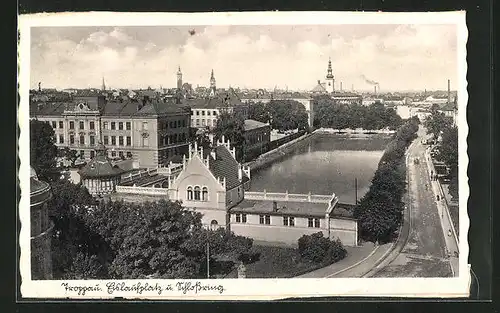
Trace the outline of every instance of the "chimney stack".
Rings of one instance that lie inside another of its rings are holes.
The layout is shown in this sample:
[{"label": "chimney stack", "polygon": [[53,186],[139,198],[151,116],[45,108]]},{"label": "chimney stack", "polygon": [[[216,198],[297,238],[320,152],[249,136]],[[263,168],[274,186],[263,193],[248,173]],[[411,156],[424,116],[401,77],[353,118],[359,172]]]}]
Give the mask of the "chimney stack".
[{"label": "chimney stack", "polygon": [[374,85],[374,93],[377,94],[377,85]]},{"label": "chimney stack", "polygon": [[450,79],[448,79],[448,87],[447,102],[449,103],[451,102],[451,98],[450,85]]},{"label": "chimney stack", "polygon": [[342,82],[340,82],[340,91],[342,91]]}]

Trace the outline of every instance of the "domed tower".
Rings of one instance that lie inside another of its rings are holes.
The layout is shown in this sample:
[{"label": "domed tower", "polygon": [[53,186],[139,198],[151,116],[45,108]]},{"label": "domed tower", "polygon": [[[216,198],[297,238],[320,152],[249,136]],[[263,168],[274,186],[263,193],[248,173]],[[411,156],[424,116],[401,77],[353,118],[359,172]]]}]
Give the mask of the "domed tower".
[{"label": "domed tower", "polygon": [[114,192],[120,181],[121,175],[124,171],[117,166],[112,165],[107,156],[107,148],[101,143],[95,148],[96,156],[79,171],[82,183],[88,190],[91,195],[102,195]]},{"label": "domed tower", "polygon": [[334,85],[335,81],[333,74],[331,60],[329,57],[326,79],[326,88],[327,92],[332,93],[335,91]]},{"label": "domed tower", "polygon": [[214,72],[212,68],[210,80],[210,96],[215,96],[216,92],[216,80],[214,76]]},{"label": "domed tower", "polygon": [[32,280],[48,280],[52,279],[51,239],[52,235],[53,224],[49,217],[49,201],[52,197],[51,189],[49,184],[39,180],[33,168],[31,168],[30,183],[30,215],[31,237],[31,272]]},{"label": "domed tower", "polygon": [[180,66],[178,67],[177,76],[177,89],[180,90],[182,89],[182,74]]}]

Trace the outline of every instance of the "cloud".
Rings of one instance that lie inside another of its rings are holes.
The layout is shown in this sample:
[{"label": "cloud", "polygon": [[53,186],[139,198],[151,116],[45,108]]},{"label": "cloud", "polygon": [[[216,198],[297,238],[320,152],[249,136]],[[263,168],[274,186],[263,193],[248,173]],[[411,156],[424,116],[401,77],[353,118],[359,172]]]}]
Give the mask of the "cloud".
[{"label": "cloud", "polygon": [[104,75],[108,86],[119,88],[156,87],[160,85],[167,87],[175,87],[177,66],[181,66],[184,80],[196,85],[209,85],[210,70],[214,70],[219,87],[236,86],[254,88],[288,87],[292,89],[311,89],[318,79],[323,79],[326,74],[326,65],[330,56],[337,84],[342,81],[345,86],[355,85],[356,89],[372,89],[362,75],[380,83],[382,89],[431,89],[444,88],[447,79],[457,80],[456,33],[454,27],[442,25],[341,25],[337,26],[244,26],[164,27],[48,28],[32,30],[31,59],[31,87],[35,87],[39,80],[46,87],[76,87],[99,86]]}]

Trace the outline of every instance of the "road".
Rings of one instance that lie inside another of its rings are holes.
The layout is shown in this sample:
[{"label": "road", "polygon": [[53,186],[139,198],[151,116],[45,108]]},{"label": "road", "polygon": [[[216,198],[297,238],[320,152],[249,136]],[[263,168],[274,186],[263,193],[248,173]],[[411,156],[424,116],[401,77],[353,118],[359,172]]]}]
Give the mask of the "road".
[{"label": "road", "polygon": [[[421,126],[418,132],[419,137],[415,141],[408,149],[408,195],[407,204],[409,211],[410,228],[408,237],[401,251],[390,264],[375,273],[372,277],[450,277],[454,275],[446,248],[445,238],[437,205],[427,166],[426,151],[426,146],[422,144],[422,140],[425,136],[425,131]],[[414,161],[417,157],[419,161],[418,165]]]}]

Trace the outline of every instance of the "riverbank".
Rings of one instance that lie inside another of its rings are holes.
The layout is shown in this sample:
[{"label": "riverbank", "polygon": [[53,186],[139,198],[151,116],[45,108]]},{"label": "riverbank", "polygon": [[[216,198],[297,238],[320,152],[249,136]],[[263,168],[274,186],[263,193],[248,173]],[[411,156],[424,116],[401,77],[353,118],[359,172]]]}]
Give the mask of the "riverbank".
[{"label": "riverbank", "polygon": [[366,135],[381,134],[391,135],[395,133],[397,132],[394,130],[367,130],[359,128],[357,129],[342,129],[324,128],[320,128],[316,130],[315,129],[314,133],[335,134],[368,134]]}]

